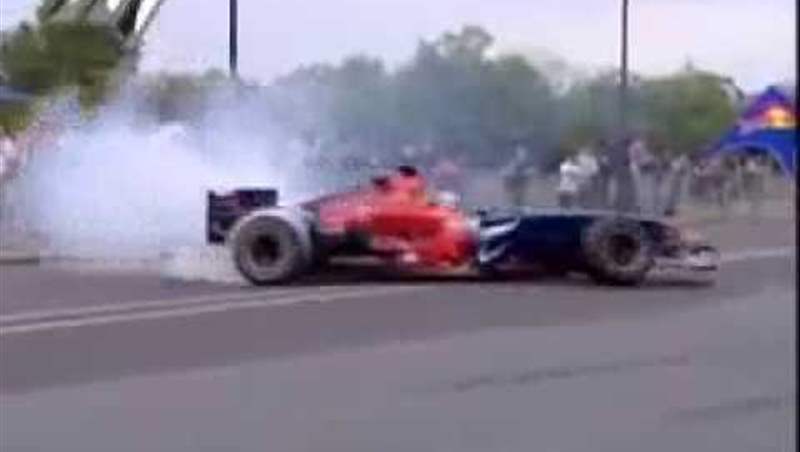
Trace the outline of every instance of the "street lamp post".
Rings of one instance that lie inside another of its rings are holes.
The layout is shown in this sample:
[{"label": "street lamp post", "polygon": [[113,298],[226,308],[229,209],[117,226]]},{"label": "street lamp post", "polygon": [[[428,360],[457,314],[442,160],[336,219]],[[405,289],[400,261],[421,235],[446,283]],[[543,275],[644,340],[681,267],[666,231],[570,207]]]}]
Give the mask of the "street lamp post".
[{"label": "street lamp post", "polygon": [[229,68],[230,76],[235,79],[238,78],[238,0],[229,0]]},{"label": "street lamp post", "polygon": [[619,97],[619,132],[622,139],[626,138],[628,130],[628,120],[627,116],[628,102],[628,14],[628,0],[622,0],[621,29],[621,55],[620,74]]},{"label": "street lamp post", "polygon": [[637,202],[637,188],[632,176],[628,159],[628,74],[628,0],[621,0],[621,48],[620,77],[618,107],[618,131],[615,163],[613,169],[616,181],[616,194],[614,203],[616,210],[623,212],[635,210]]}]

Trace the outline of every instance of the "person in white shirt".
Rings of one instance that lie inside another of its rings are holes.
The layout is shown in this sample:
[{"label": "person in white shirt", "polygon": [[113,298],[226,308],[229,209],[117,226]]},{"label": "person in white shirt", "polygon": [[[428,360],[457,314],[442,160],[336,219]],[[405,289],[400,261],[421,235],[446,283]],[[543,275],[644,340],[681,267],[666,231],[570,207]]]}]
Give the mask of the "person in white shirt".
[{"label": "person in white shirt", "polygon": [[574,207],[576,203],[580,187],[584,177],[584,172],[576,157],[570,156],[564,160],[560,166],[559,173],[560,178],[558,188],[558,202],[560,207],[568,209]]},{"label": "person in white shirt", "polygon": [[592,150],[587,147],[583,147],[579,152],[576,161],[580,168],[581,174],[578,189],[577,203],[582,207],[589,207],[594,203],[597,194],[596,179],[599,169],[599,163]]}]

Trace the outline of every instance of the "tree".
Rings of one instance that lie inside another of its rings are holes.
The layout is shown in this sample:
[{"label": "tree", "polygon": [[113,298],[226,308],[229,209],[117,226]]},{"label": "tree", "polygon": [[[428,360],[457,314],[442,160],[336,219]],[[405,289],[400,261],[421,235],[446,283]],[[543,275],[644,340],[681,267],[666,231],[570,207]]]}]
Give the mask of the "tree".
[{"label": "tree", "polygon": [[121,41],[108,29],[88,24],[48,23],[33,27],[25,23],[4,38],[0,50],[0,64],[8,77],[10,86],[41,95],[49,94],[66,87],[78,87],[81,103],[86,107],[95,106],[102,100],[107,91],[112,72],[122,56]]},{"label": "tree", "polygon": [[391,82],[381,60],[364,56],[355,56],[346,59],[335,71],[332,77],[331,121],[338,140],[369,148],[382,148],[389,145],[392,116],[390,101]]},{"label": "tree", "polygon": [[556,109],[555,97],[547,80],[539,71],[521,56],[510,55],[497,58],[487,67],[480,106],[484,133],[489,137],[489,145],[493,148],[508,148],[515,143],[525,143],[528,147],[539,148],[549,147],[554,140],[555,119],[553,114]]},{"label": "tree", "polygon": [[494,38],[480,27],[467,26],[457,33],[446,33],[432,42],[420,41],[414,59],[402,68],[396,76],[398,120],[405,126],[403,134],[407,143],[432,145],[441,152],[450,153],[455,152],[468,154],[475,162],[494,163],[507,158],[502,154],[516,143],[545,147],[552,140],[554,96],[546,78],[524,58],[511,55],[493,58],[487,55]]},{"label": "tree", "polygon": [[470,62],[480,64],[485,57],[487,51],[494,42],[494,37],[481,27],[473,25],[466,25],[458,33],[446,32],[439,38],[435,41],[434,45],[439,54],[445,58],[469,64]]},{"label": "tree", "polygon": [[712,73],[693,70],[688,70],[669,76],[647,80],[643,85],[643,103],[647,120],[648,129],[657,142],[674,152],[682,153],[693,152],[706,145],[722,134],[727,127],[734,121],[736,115],[735,106],[725,90],[725,79]]},{"label": "tree", "polygon": [[326,63],[300,67],[288,74],[278,78],[266,88],[266,95],[275,119],[287,132],[304,137],[309,141],[327,138],[334,135],[329,120],[333,102],[333,84],[336,68]]},{"label": "tree", "polygon": [[[559,111],[560,147],[565,150],[569,149],[573,150],[584,145],[591,145],[600,140],[611,141],[618,133],[618,117],[619,85],[617,71],[600,73],[577,81],[560,99],[558,111]],[[646,130],[648,126],[642,105],[642,78],[633,74],[628,90],[628,121],[632,130]]]}]

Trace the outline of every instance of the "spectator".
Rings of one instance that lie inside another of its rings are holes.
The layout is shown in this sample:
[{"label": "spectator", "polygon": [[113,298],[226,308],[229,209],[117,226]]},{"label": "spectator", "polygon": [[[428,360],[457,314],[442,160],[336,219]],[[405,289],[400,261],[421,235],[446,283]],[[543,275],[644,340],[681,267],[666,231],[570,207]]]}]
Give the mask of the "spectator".
[{"label": "spectator", "polygon": [[612,176],[612,170],[608,146],[604,140],[600,140],[597,147],[597,157],[598,169],[596,177],[596,184],[597,188],[596,193],[596,207],[603,209],[608,208],[610,204],[610,187]]},{"label": "spectator", "polygon": [[656,174],[658,170],[658,161],[654,154],[648,148],[644,140],[640,139],[634,141],[630,148],[631,169],[633,174],[636,197],[636,201],[637,210],[642,213],[655,214],[657,208],[656,204],[658,199],[657,190],[658,190]]},{"label": "spectator", "polygon": [[700,201],[707,202],[710,200],[710,164],[708,160],[697,160],[692,167],[692,182],[690,186],[690,191],[693,196]]},{"label": "spectator", "polygon": [[728,157],[723,160],[723,166],[724,176],[726,180],[726,186],[728,199],[733,202],[737,201],[743,197],[743,176],[742,171],[745,165],[747,158]]},{"label": "spectator", "polygon": [[633,168],[630,149],[633,143],[632,138],[624,138],[618,142],[610,149],[609,156],[609,161],[613,183],[613,201],[614,209],[620,212],[628,212],[636,210],[636,188],[633,175]]},{"label": "spectator", "polygon": [[460,165],[452,158],[440,158],[431,170],[433,182],[439,189],[456,193],[463,194],[462,177],[462,170]]},{"label": "spectator", "polygon": [[750,155],[746,160],[743,170],[743,190],[749,204],[751,217],[757,220],[760,216],[765,192],[765,185],[767,173],[769,171],[767,162],[765,162],[764,156],[754,155]]},{"label": "spectator", "polygon": [[676,158],[670,158],[672,151],[663,147],[656,157],[656,164],[654,176],[653,193],[653,213],[657,215],[664,215],[667,208],[667,199],[669,195],[669,188],[667,184],[669,180],[671,171],[671,163]]},{"label": "spectator", "polygon": [[677,213],[683,192],[684,192],[690,169],[690,161],[686,154],[683,154],[671,160],[669,167],[668,178],[669,183],[664,208],[664,215],[669,216],[673,216]]},{"label": "spectator", "polygon": [[561,208],[570,209],[576,205],[581,183],[584,177],[583,169],[575,156],[568,156],[562,163],[559,170],[558,203]]},{"label": "spectator", "polygon": [[576,162],[580,168],[580,177],[578,189],[577,203],[582,207],[586,208],[594,206],[596,203],[597,191],[596,176],[599,170],[599,163],[592,150],[587,147],[583,147],[579,152],[576,158]]},{"label": "spectator", "polygon": [[726,170],[726,166],[721,158],[716,158],[710,162],[707,168],[708,188],[711,199],[718,207],[723,217],[728,215],[730,187],[730,182]]},{"label": "spectator", "polygon": [[530,160],[529,154],[526,148],[522,146],[517,146],[514,152],[514,156],[507,166],[502,170],[502,174],[506,191],[511,201],[512,205],[519,207],[524,205],[529,179],[533,173],[534,168]]}]

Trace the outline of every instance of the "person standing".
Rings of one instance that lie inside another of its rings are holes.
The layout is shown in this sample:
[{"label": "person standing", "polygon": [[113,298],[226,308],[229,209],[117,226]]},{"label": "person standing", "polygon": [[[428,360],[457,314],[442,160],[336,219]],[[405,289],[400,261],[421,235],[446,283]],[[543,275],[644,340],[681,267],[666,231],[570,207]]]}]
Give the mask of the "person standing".
[{"label": "person standing", "polygon": [[671,167],[671,161],[669,157],[672,152],[668,149],[663,149],[656,157],[656,168],[654,178],[653,191],[653,198],[654,204],[653,209],[653,213],[657,215],[664,215],[666,209],[667,187],[666,187]]},{"label": "person standing", "polygon": [[707,159],[699,159],[693,164],[692,171],[692,177],[690,185],[690,193],[694,199],[703,203],[709,203],[713,202],[713,195],[711,192],[711,162]]},{"label": "person standing", "polygon": [[634,211],[641,213],[645,209],[646,199],[648,192],[644,187],[646,175],[644,168],[649,164],[648,159],[648,152],[642,139],[638,138],[632,141],[628,149],[630,171],[632,179],[633,193],[633,201]]},{"label": "person standing", "polygon": [[634,168],[631,157],[631,148],[634,141],[630,138],[621,139],[613,149],[609,156],[609,162],[612,170],[614,209],[620,212],[631,212],[636,210],[637,200],[635,178],[633,172]]},{"label": "person standing", "polygon": [[577,204],[579,192],[583,176],[583,172],[580,164],[575,156],[569,155],[561,164],[559,170],[558,201],[559,207],[566,209],[571,209]]},{"label": "person standing", "polygon": [[610,204],[610,187],[612,176],[612,169],[609,154],[609,150],[605,140],[599,140],[597,148],[597,159],[598,169],[596,177],[597,185],[597,190],[596,199],[597,203],[596,207],[602,209],[607,209]]},{"label": "person standing", "polygon": [[513,206],[520,207],[524,205],[530,176],[533,171],[533,165],[531,164],[527,149],[522,146],[517,146],[514,152],[514,156],[507,166],[503,169],[502,174],[504,181],[505,190]]},{"label": "person standing", "polygon": [[658,170],[658,162],[656,158],[647,146],[643,139],[637,139],[631,147],[631,156],[632,170],[636,189],[635,189],[637,201],[636,205],[638,212],[648,214],[656,214],[657,192],[657,179],[656,174]]},{"label": "person standing", "polygon": [[754,155],[750,155],[746,160],[743,170],[743,183],[744,193],[748,201],[751,218],[756,219],[760,219],[765,191],[767,170],[767,166],[762,156]]},{"label": "person standing", "polygon": [[461,166],[456,162],[454,158],[445,157],[439,159],[431,171],[432,178],[438,189],[449,191],[463,195],[462,174]]},{"label": "person standing", "polygon": [[691,164],[687,155],[684,153],[679,156],[672,159],[669,166],[669,170],[667,179],[669,183],[664,208],[664,215],[670,217],[676,215],[684,192],[690,171]]},{"label": "person standing", "polygon": [[592,150],[587,147],[583,147],[579,152],[577,156],[576,161],[580,168],[580,177],[578,189],[578,197],[577,201],[580,206],[584,208],[595,207],[597,196],[597,180],[596,176],[599,170],[599,164]]},{"label": "person standing", "polygon": [[709,186],[710,193],[713,200],[716,204],[722,218],[727,218],[729,213],[730,197],[730,180],[729,175],[726,170],[727,167],[722,158],[715,158],[709,162],[708,172]]}]

